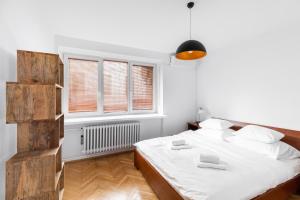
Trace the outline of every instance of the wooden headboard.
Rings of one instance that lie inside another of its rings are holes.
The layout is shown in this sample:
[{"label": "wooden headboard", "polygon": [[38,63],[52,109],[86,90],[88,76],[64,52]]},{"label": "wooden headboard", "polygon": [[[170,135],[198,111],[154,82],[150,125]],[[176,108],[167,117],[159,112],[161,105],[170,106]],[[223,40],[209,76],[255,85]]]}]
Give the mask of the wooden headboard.
[{"label": "wooden headboard", "polygon": [[[253,124],[251,125],[256,125],[269,128],[280,132],[286,135],[285,136],[282,140],[283,141],[299,150],[300,150],[300,131],[293,130],[280,128],[276,127],[266,126],[257,124]],[[242,128],[247,125],[249,125],[252,123],[247,123],[235,121],[224,119],[225,120],[229,121],[235,125],[230,129],[237,130],[238,130]]]}]

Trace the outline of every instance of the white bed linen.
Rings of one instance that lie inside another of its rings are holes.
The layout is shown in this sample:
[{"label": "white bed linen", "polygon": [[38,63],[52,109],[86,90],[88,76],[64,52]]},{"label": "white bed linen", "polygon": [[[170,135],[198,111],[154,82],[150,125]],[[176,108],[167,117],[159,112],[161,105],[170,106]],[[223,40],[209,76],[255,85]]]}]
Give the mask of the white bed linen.
[{"label": "white bed linen", "polygon": [[[275,160],[261,154],[250,151],[221,140],[216,140],[205,135],[205,130],[200,129],[197,131],[187,131],[174,136],[163,137],[141,141],[136,144],[137,149],[158,171],[169,183],[184,199],[199,200],[239,200],[250,199],[292,178],[300,173],[300,159],[297,159],[285,161]],[[197,163],[200,153],[213,153],[219,156],[221,160],[228,163],[228,170],[220,170],[201,168],[197,168]],[[193,148],[176,151],[170,149],[171,141],[175,139],[185,139],[187,143],[193,146]]]}]

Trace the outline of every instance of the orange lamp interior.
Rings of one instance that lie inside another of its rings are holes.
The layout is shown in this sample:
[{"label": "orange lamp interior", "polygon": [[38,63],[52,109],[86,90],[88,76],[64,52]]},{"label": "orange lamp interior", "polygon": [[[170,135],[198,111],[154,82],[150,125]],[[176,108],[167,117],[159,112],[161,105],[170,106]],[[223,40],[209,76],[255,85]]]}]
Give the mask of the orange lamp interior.
[{"label": "orange lamp interior", "polygon": [[207,53],[203,51],[187,51],[183,52],[176,54],[176,58],[178,59],[185,60],[192,60],[201,58],[205,56],[206,56]]}]

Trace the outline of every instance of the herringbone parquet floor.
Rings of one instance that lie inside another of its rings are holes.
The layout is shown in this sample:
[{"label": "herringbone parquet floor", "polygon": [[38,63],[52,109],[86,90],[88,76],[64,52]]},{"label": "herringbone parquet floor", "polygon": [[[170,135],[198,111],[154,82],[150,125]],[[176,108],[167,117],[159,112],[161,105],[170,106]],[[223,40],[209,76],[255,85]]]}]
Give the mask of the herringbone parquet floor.
[{"label": "herringbone parquet floor", "polygon": [[146,182],[141,173],[133,166],[133,153],[124,153],[121,154],[74,162],[66,163],[65,166],[65,181],[64,200],[157,200],[157,198],[150,187]]}]

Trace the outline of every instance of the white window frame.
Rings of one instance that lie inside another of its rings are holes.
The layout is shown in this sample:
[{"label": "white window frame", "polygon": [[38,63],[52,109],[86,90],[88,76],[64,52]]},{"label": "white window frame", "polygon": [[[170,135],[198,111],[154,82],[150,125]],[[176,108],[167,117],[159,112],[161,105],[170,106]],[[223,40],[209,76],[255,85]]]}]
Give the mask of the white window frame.
[{"label": "white window frame", "polygon": [[[159,98],[161,92],[160,86],[161,84],[159,83],[161,74],[160,71],[160,67],[157,63],[145,62],[136,61],[128,59],[120,59],[108,57],[94,56],[82,55],[80,54],[67,53],[63,54],[64,64],[65,65],[64,70],[64,99],[63,108],[66,118],[81,117],[93,117],[97,116],[101,117],[114,116],[126,115],[153,114],[159,114],[159,106],[161,103],[162,98]],[[69,58],[96,61],[98,62],[98,85],[97,108],[97,112],[69,112]],[[104,96],[102,92],[104,88],[103,80],[103,62],[104,60],[124,62],[128,62],[128,111],[124,112],[119,112],[105,113],[103,109]],[[132,105],[132,98],[133,92],[132,85],[133,87],[131,76],[131,69],[132,65],[138,65],[146,67],[153,67],[153,110],[133,110]]]}]

